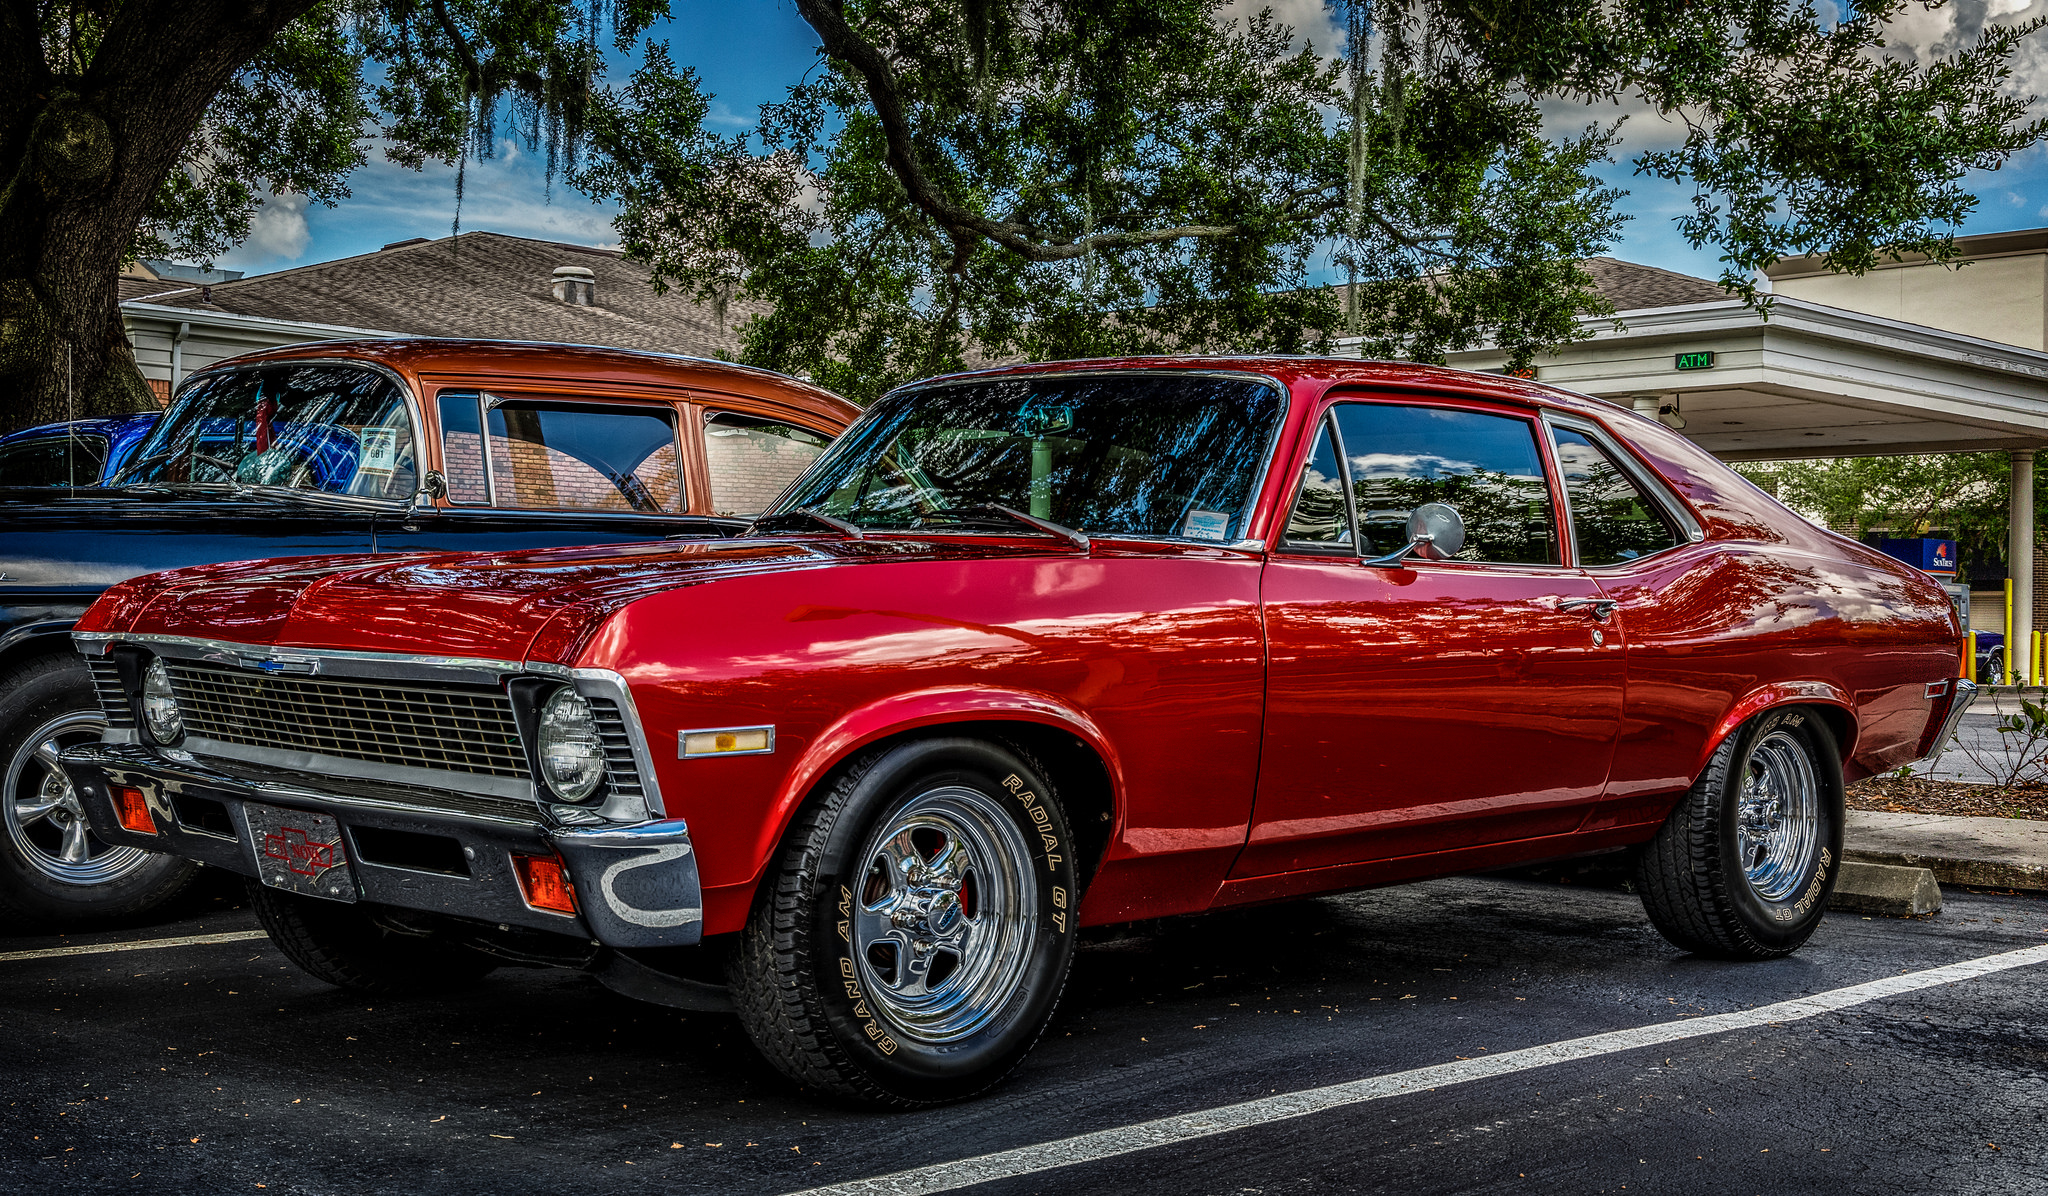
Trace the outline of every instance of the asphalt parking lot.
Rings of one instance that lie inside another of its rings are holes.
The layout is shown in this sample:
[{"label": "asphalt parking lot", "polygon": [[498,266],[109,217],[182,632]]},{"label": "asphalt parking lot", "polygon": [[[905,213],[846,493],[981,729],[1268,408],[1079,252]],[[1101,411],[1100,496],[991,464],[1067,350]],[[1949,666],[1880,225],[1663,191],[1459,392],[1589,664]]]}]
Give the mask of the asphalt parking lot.
[{"label": "asphalt parking lot", "polygon": [[1651,1192],[2041,1192],[2048,1158],[2048,901],[1952,892],[1942,915],[1903,923],[1836,913],[1798,956],[1761,965],[1686,958],[1659,940],[1629,893],[1583,883],[1464,878],[1098,934],[1084,948],[1048,1038],[1013,1079],[978,1101],[909,1114],[851,1111],[794,1089],[757,1059],[730,1018],[641,1007],[569,972],[504,969],[463,994],[397,1001],[356,999],[304,976],[258,937],[23,959],[56,948],[250,934],[255,922],[224,886],[167,921],[113,932],[0,938],[0,1187],[8,1191],[364,1193],[939,1191],[974,1182],[983,1193]]}]

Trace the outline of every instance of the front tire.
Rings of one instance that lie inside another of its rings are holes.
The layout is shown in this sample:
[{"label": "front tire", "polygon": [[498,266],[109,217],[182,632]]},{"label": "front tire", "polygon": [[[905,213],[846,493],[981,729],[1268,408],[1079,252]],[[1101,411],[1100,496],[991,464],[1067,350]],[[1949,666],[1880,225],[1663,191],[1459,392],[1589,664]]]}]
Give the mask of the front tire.
[{"label": "front tire", "polygon": [[1840,759],[1833,734],[1822,719],[1808,709],[1792,708],[1765,712],[1727,737],[1711,758],[1703,774],[1637,859],[1637,887],[1651,920],[1670,943],[1698,954],[1730,959],[1771,959],[1791,954],[1814,932],[1830,901],[1841,855],[1844,797]]},{"label": "front tire", "polygon": [[367,907],[276,890],[251,879],[247,884],[248,899],[273,943],[297,965],[320,980],[354,992],[378,996],[446,990],[474,983],[496,967],[496,960],[466,947],[428,935],[402,934],[380,925]]},{"label": "front tire", "polygon": [[65,749],[98,741],[107,724],[83,661],[69,652],[39,656],[0,676],[0,801],[6,802],[0,816],[0,912],[28,922],[57,924],[134,917],[154,909],[182,891],[199,869],[196,863],[171,855],[104,843],[90,831],[81,805],[56,757]]},{"label": "front tire", "polygon": [[978,738],[944,737],[905,742],[858,759],[798,816],[788,833],[781,857],[766,879],[732,962],[731,991],[742,1023],[766,1059],[791,1078],[850,1100],[906,1108],[962,1099],[997,1083],[1024,1058],[1052,1016],[1071,962],[1078,900],[1077,867],[1064,811],[1049,776],[1022,753]]}]

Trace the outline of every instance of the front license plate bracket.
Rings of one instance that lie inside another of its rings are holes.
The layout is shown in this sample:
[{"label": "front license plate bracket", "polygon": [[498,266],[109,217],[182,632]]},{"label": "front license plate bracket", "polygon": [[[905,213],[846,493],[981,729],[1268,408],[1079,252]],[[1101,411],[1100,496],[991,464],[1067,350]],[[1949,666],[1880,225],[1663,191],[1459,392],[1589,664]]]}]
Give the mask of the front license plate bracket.
[{"label": "front license plate bracket", "polygon": [[338,821],[330,815],[245,802],[244,809],[259,879],[267,886],[304,895],[351,903],[358,901],[359,891],[348,860],[345,841]]}]

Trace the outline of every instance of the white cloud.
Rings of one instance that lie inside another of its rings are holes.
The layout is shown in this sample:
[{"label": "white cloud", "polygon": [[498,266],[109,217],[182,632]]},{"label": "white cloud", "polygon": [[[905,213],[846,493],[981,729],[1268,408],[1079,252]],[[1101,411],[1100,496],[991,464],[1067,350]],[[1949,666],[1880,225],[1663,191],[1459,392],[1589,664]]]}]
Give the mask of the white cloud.
[{"label": "white cloud", "polygon": [[294,262],[304,254],[312,237],[307,221],[308,198],[301,194],[287,192],[268,196],[253,218],[249,238],[220,259],[220,264],[229,268],[244,268],[274,261]]}]

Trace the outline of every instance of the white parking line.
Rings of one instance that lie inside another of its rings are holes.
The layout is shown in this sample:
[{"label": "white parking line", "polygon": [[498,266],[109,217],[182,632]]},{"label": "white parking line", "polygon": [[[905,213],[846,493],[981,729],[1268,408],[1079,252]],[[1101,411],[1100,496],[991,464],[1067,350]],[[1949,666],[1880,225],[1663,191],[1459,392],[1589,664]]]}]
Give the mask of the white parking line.
[{"label": "white parking line", "polygon": [[255,930],[101,944],[81,945],[5,953],[0,953],[0,962],[130,951],[241,941],[266,938],[266,931]]},{"label": "white parking line", "polygon": [[2048,944],[1925,970],[1746,1010],[1599,1034],[1290,1093],[852,1182],[804,1190],[790,1196],[921,1196],[1118,1156],[1388,1097],[1404,1095],[1643,1047],[1801,1019],[1923,989],[1962,982],[2009,969],[2048,962]]}]

